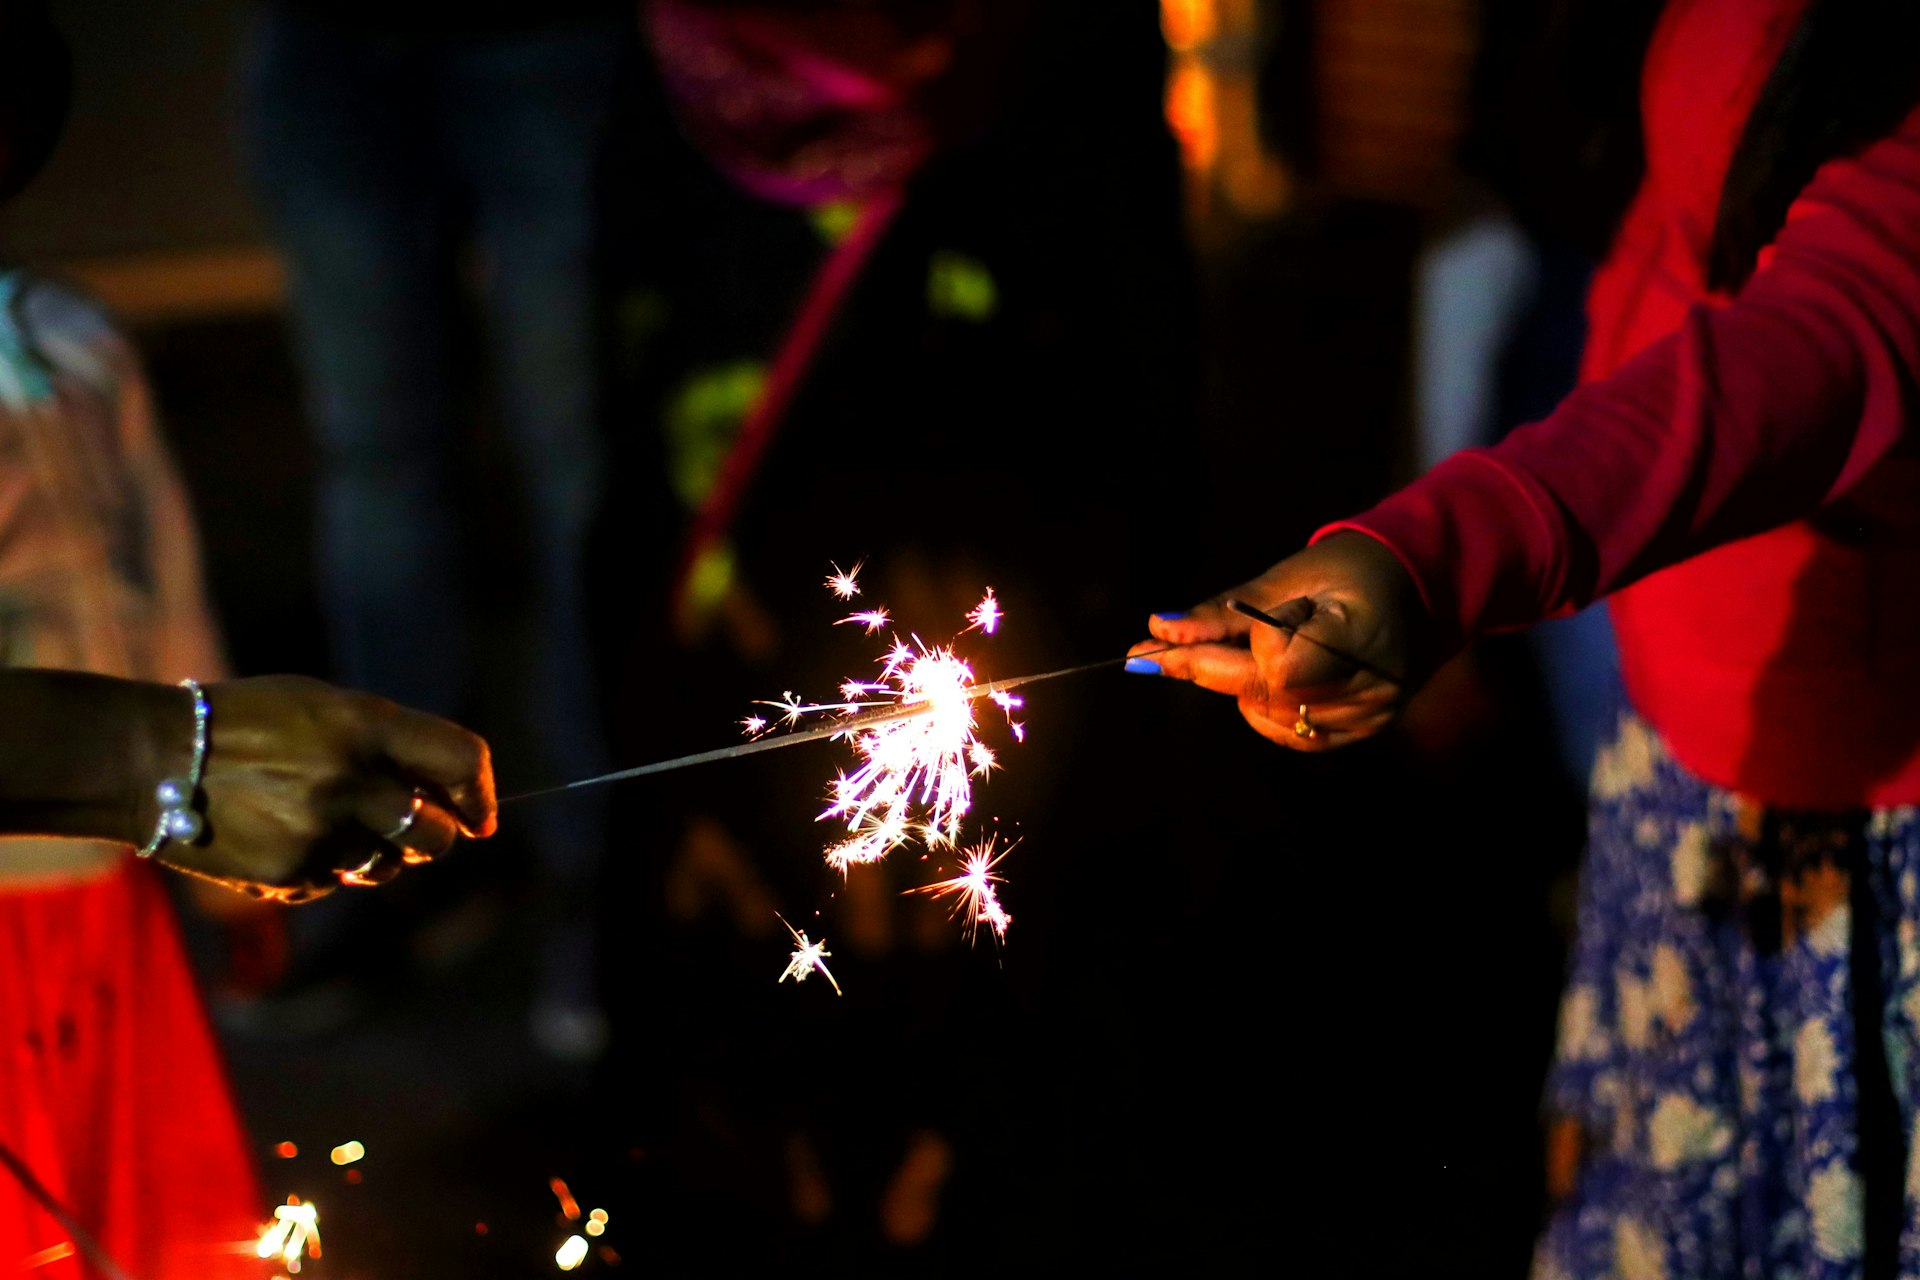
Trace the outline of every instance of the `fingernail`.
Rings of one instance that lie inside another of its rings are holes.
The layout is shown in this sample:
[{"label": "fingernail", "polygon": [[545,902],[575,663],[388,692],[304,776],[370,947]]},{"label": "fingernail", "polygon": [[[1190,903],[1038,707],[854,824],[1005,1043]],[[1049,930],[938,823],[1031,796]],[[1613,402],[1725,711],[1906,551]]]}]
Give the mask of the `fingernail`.
[{"label": "fingernail", "polygon": [[1150,616],[1166,621],[1182,620],[1188,616],[1185,610],[1175,611],[1156,611]]},{"label": "fingernail", "polygon": [[1161,667],[1159,663],[1149,658],[1136,657],[1127,659],[1124,669],[1127,673],[1154,675],[1161,674]]}]

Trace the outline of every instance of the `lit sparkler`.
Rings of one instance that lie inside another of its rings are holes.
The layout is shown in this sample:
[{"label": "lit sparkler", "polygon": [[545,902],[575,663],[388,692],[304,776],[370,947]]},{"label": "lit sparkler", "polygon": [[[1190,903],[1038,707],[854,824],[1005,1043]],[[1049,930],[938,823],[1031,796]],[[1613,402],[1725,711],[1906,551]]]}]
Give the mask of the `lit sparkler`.
[{"label": "lit sparkler", "polygon": [[837,981],[824,963],[831,954],[826,948],[824,936],[818,943],[809,940],[805,932],[794,929],[783,917],[779,917],[794,939],[796,947],[778,981],[783,982],[790,977],[797,983],[802,982],[813,972],[817,971],[825,977],[833,987],[837,995],[843,994]]},{"label": "lit sparkler", "polygon": [[301,1269],[302,1257],[321,1258],[321,1241],[317,1221],[317,1209],[312,1203],[302,1203],[298,1196],[290,1196],[287,1204],[275,1207],[274,1221],[265,1227],[255,1249],[257,1256],[263,1259],[278,1256],[289,1274],[297,1274]]},{"label": "lit sparkler", "polygon": [[857,562],[851,570],[842,571],[836,563],[832,565],[832,573],[826,578],[826,586],[834,595],[843,600],[849,600],[861,593],[857,579],[864,562]]},{"label": "lit sparkler", "polygon": [[987,842],[964,851],[964,871],[961,875],[907,891],[940,897],[951,896],[954,900],[953,916],[964,920],[970,942],[974,939],[980,924],[988,925],[998,939],[1003,940],[1012,918],[997,898],[996,886],[1005,882],[993,870],[1012,848],[997,851],[991,837]]}]

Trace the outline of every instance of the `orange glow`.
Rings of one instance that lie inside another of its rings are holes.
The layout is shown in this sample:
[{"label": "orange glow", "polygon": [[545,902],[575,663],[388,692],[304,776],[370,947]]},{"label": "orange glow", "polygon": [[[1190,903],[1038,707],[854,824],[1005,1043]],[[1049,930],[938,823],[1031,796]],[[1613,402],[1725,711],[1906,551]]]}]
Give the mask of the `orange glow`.
[{"label": "orange glow", "polygon": [[290,1141],[284,1141],[275,1145],[272,1149],[274,1155],[283,1159],[291,1159],[298,1156],[298,1148],[296,1144]]},{"label": "orange glow", "polygon": [[331,1162],[337,1166],[343,1166],[356,1162],[365,1156],[365,1148],[359,1141],[353,1140],[333,1148],[330,1155]]},{"label": "orange glow", "polygon": [[1164,37],[1169,47],[1177,52],[1188,52],[1213,39],[1217,32],[1218,16],[1214,0],[1161,0],[1161,24]]},{"label": "orange glow", "polygon": [[1176,68],[1169,78],[1166,91],[1166,114],[1169,125],[1179,142],[1186,166],[1191,170],[1204,171],[1210,169],[1218,157],[1219,135],[1215,88],[1213,74],[1203,66],[1187,63]]},{"label": "orange glow", "polygon": [[570,1220],[578,1220],[581,1216],[581,1211],[566,1182],[557,1176],[550,1179],[550,1188],[558,1201],[562,1212]]}]

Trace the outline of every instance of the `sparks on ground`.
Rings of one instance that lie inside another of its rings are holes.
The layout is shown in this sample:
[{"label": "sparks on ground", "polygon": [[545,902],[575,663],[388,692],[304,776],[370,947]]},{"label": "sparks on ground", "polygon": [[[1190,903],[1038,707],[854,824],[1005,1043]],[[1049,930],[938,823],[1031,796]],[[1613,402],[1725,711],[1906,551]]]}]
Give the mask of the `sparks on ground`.
[{"label": "sparks on ground", "polygon": [[320,1258],[321,1242],[317,1222],[317,1209],[312,1203],[302,1203],[298,1196],[290,1196],[287,1204],[275,1207],[273,1221],[265,1226],[255,1248],[258,1257],[265,1259],[278,1256],[288,1273],[300,1272],[303,1257]]}]

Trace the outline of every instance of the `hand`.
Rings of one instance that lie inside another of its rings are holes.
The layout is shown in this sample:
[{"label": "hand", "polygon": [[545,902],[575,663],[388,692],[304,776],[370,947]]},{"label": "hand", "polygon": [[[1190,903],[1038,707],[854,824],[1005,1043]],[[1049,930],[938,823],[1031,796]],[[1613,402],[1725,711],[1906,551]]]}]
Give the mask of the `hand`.
[{"label": "hand", "polygon": [[[210,736],[202,787],[207,832],[198,842],[165,841],[155,857],[168,865],[264,897],[291,902],[319,897],[340,885],[378,883],[397,875],[407,862],[425,861],[446,851],[459,835],[487,836],[496,825],[494,788],[486,742],[440,718],[303,677],[268,676],[209,686]],[[176,707],[156,740],[180,744],[156,755],[171,777],[187,772],[190,718]]]},{"label": "hand", "polygon": [[[1414,581],[1387,547],[1365,534],[1342,531],[1285,560],[1249,582],[1202,603],[1184,615],[1155,615],[1148,621],[1153,640],[1137,643],[1129,652],[1157,663],[1160,672],[1236,698],[1242,715],[1257,732],[1282,745],[1309,752],[1330,749],[1372,736],[1391,723],[1435,663],[1427,615]],[[1228,607],[1236,599],[1278,617],[1291,631],[1254,620]]]}]

